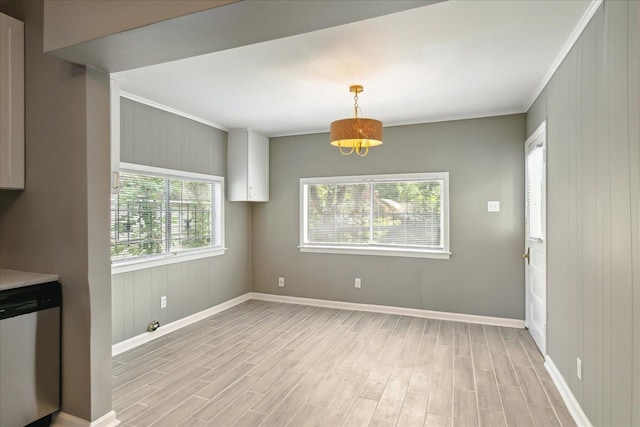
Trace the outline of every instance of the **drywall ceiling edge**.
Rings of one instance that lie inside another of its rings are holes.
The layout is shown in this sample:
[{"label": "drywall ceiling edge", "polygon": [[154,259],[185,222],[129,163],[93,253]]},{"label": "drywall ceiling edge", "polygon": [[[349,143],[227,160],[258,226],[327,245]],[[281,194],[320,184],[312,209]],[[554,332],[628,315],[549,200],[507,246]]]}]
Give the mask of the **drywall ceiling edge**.
[{"label": "drywall ceiling edge", "polygon": [[103,37],[64,48],[51,51],[52,55],[76,64],[81,64],[111,73],[167,62],[328,28],[436,3],[442,0],[414,0],[378,1],[372,0],[314,1],[294,2],[279,0],[245,0]]}]

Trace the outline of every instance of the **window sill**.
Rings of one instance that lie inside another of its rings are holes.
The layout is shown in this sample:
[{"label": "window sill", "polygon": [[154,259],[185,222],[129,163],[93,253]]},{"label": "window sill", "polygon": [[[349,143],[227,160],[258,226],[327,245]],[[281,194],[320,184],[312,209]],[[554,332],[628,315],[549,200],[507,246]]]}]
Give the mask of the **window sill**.
[{"label": "window sill", "polygon": [[426,258],[437,259],[449,259],[452,253],[448,252],[419,250],[403,249],[382,248],[362,247],[350,247],[348,248],[336,246],[315,246],[299,246],[300,252],[319,253],[341,254],[358,255],[391,256],[398,257]]},{"label": "window sill", "polygon": [[224,255],[227,248],[217,248],[203,251],[198,251],[182,254],[174,254],[162,255],[131,261],[126,261],[112,262],[111,267],[111,275],[116,274],[139,270],[177,263],[195,260],[210,257]]}]

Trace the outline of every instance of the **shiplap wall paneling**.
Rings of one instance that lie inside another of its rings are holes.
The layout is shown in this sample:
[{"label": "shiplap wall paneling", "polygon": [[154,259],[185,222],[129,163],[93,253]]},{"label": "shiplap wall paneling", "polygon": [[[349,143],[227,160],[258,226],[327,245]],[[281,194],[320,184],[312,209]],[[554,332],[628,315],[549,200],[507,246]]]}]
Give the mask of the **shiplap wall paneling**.
[{"label": "shiplap wall paneling", "polygon": [[[160,110],[155,111],[151,110],[156,118],[155,122],[158,127],[154,127],[154,131],[158,131],[163,134],[159,151],[160,155],[159,159],[160,163],[164,167],[172,169],[177,169],[182,168],[183,162],[183,151],[181,142],[182,138],[182,118]],[[161,131],[166,126],[165,132]],[[139,110],[144,107],[138,106]]]},{"label": "shiplap wall paneling", "polygon": [[[632,423],[636,426],[640,425],[640,377],[640,245],[640,168],[632,167],[630,171],[631,199],[631,218],[632,238],[633,270],[633,305],[634,309],[633,316],[634,320],[633,329],[633,387],[632,402],[636,402],[633,406]],[[628,14],[629,58],[628,68],[629,118],[629,158],[630,164],[640,164],[640,2],[631,2],[629,6]]]},{"label": "shiplap wall paneling", "polygon": [[611,401],[611,425],[630,425],[632,413],[633,377],[629,374],[632,370],[633,333],[632,262],[631,243],[632,239],[631,226],[629,145],[628,88],[628,16],[629,2],[608,2],[609,22],[617,24],[610,25],[607,50],[608,54],[609,68],[608,80],[610,93],[609,127],[611,187],[611,210],[612,214],[611,229],[612,248],[611,257],[612,266],[611,271],[611,315],[612,337],[611,345],[612,387],[616,391]]},{"label": "shiplap wall paneling", "polygon": [[208,272],[206,266],[201,259],[189,263],[187,268],[183,269],[183,301],[187,312],[194,313],[201,311],[209,306],[210,296],[207,290],[207,282],[212,281],[213,279],[206,276]]},{"label": "shiplap wall paneling", "polygon": [[167,282],[168,289],[167,296],[168,300],[167,309],[168,322],[176,321],[183,317],[184,312],[183,307],[184,296],[183,291],[183,267],[184,263],[180,263],[178,264],[173,264],[166,266]]},{"label": "shiplap wall paneling", "polygon": [[[595,233],[597,259],[596,257],[595,264],[596,293],[595,297],[596,339],[597,350],[593,357],[596,366],[587,368],[595,373],[598,385],[596,391],[595,408],[589,408],[582,402],[586,414],[595,413],[595,418],[590,418],[593,424],[602,425],[605,419],[610,419],[610,383],[609,379],[610,369],[607,364],[610,358],[608,340],[610,333],[610,322],[606,322],[607,313],[605,309],[611,305],[605,300],[609,296],[610,280],[610,262],[611,240],[605,229],[610,222],[609,169],[609,153],[607,129],[608,123],[608,101],[609,93],[605,84],[608,73],[608,65],[606,60],[605,37],[605,15],[603,6],[593,19],[597,30],[595,51],[596,55],[596,141],[596,185],[595,189],[596,205],[596,214],[595,229],[591,231]],[[604,387],[608,387],[606,394]]]},{"label": "shiplap wall paneling", "polygon": [[[135,328],[135,314],[137,310],[135,298],[136,290],[135,274],[131,273],[126,275],[123,279],[124,299],[123,298],[124,314],[124,337],[130,337],[138,334]],[[143,302],[138,301],[138,305]]]},{"label": "shiplap wall paneling", "polygon": [[[112,275],[112,300],[113,306],[112,325],[113,333],[112,342],[116,343],[144,333],[152,320],[158,320],[162,326],[213,306],[250,291],[250,287],[246,279],[248,272],[248,266],[242,258],[239,263],[233,259],[225,261],[224,257],[214,257]],[[160,296],[167,296],[167,308],[160,309]],[[246,270],[244,278],[235,273],[241,268]]]},{"label": "shiplap wall paneling", "polygon": [[[595,291],[595,267],[597,255],[594,231],[596,227],[596,200],[595,189],[597,184],[596,173],[596,58],[596,39],[597,25],[591,25],[586,28],[580,41],[581,62],[579,68],[581,84],[580,99],[577,107],[581,116],[580,125],[579,144],[582,148],[581,159],[581,188],[579,196],[582,201],[580,209],[582,218],[581,228],[575,231],[581,236],[580,275],[577,286],[581,291],[581,299],[583,303],[578,305],[580,313],[578,320],[583,325],[582,330],[578,329],[578,337],[583,363],[583,386],[578,393],[589,410],[588,416],[593,419],[597,416],[592,408],[596,408],[597,388],[595,369],[595,357],[597,350],[596,340]],[[602,26],[599,33],[602,34]]]},{"label": "shiplap wall paneling", "polygon": [[163,296],[168,297],[168,277],[167,272],[168,266],[162,266],[150,270],[151,276],[150,278],[151,282],[151,318],[160,322],[161,326],[168,323],[168,312],[167,308],[162,309],[160,303]]},{"label": "shiplap wall paneling", "polygon": [[[572,301],[569,274],[571,268],[569,256],[570,246],[568,230],[570,214],[569,206],[570,183],[571,179],[569,165],[568,99],[569,93],[569,69],[567,60],[565,60],[550,82],[547,97],[548,160],[547,169],[548,176],[547,205],[547,233],[548,239],[547,286],[548,290],[547,305],[548,314],[547,335],[549,351],[561,342],[569,348],[575,349],[575,344],[571,333],[575,319],[575,304],[566,305],[566,301]],[[559,354],[553,360],[562,372],[566,372],[572,362],[568,352]],[[570,385],[574,382],[572,376],[566,380]],[[554,143],[561,140],[562,144]]]},{"label": "shiplap wall paneling", "polygon": [[112,275],[111,284],[112,314],[111,318],[112,324],[112,344],[123,341],[125,336],[124,327],[125,321],[124,298],[124,276],[120,274],[118,275]]},{"label": "shiplap wall paneling", "polygon": [[[116,343],[144,333],[152,320],[160,321],[161,326],[173,322],[250,291],[250,251],[251,207],[244,204],[225,203],[225,233],[228,252],[224,255],[112,275],[112,342]],[[121,98],[121,161],[131,163],[222,176],[226,175],[227,137],[225,132],[196,121],[125,98]],[[164,310],[160,308],[160,299],[163,295],[167,297],[167,306]]]},{"label": "shiplap wall paneling", "polygon": [[152,291],[151,278],[151,269],[143,269],[131,273],[135,282],[134,293],[134,297],[135,311],[133,312],[134,324],[134,331],[145,331],[152,319],[152,305],[156,302],[151,300]]},{"label": "shiplap wall paneling", "polygon": [[122,122],[121,133],[121,160],[125,162],[202,173],[224,175],[226,170],[226,133],[201,123],[161,110],[140,103],[126,98],[122,98],[121,111]]},{"label": "shiplap wall paneling", "polygon": [[[593,425],[640,425],[640,325],[640,255],[639,251],[640,187],[638,47],[639,4],[633,1],[605,1],[591,21],[544,91],[528,112],[527,127],[529,132],[546,118],[548,131],[548,352]],[[576,375],[576,357],[582,358],[582,381]]]}]

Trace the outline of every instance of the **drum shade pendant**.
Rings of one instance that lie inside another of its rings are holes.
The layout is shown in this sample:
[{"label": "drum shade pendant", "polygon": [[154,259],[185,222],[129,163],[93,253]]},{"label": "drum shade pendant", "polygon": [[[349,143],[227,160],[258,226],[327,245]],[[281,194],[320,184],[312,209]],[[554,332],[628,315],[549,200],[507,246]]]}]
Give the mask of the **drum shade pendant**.
[{"label": "drum shade pendant", "polygon": [[383,144],[383,129],[382,122],[374,119],[358,117],[358,95],[363,92],[363,87],[359,85],[351,85],[350,92],[354,93],[354,118],[338,120],[331,123],[330,132],[330,137],[331,145],[338,147],[341,154],[348,155],[354,153],[362,157],[367,155],[370,147],[374,147]]}]

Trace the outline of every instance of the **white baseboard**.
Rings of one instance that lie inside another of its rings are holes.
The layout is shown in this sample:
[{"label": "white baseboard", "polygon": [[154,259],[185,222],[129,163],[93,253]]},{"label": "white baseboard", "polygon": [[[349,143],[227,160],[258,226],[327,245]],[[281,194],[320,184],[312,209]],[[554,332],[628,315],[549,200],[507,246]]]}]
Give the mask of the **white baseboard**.
[{"label": "white baseboard", "polygon": [[116,411],[111,411],[96,420],[92,422],[61,411],[53,416],[52,427],[115,427],[120,425],[120,421],[116,419]]},{"label": "white baseboard", "polygon": [[331,308],[401,315],[432,319],[453,321],[516,328],[524,328],[524,320],[454,313],[390,306],[315,299],[250,292],[166,325],[162,326],[154,332],[147,332],[116,344],[112,345],[112,357],[117,355],[215,314],[230,308],[251,299],[266,301],[315,306]]},{"label": "white baseboard", "polygon": [[331,308],[373,312],[380,313],[401,315],[432,319],[471,323],[524,329],[524,320],[475,315],[434,311],[428,310],[401,307],[378,305],[337,301],[316,299],[268,294],[252,292],[251,299],[275,302],[299,304]]},{"label": "white baseboard", "polygon": [[247,293],[202,311],[162,326],[153,332],[146,332],[121,342],[117,343],[112,346],[112,357],[129,350],[158,338],[181,328],[189,325],[237,305],[251,299],[251,293]]},{"label": "white baseboard", "polygon": [[592,427],[591,423],[573,394],[570,388],[549,355],[545,355],[545,367],[552,379],[565,403],[577,426],[584,427]]}]

